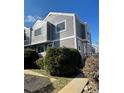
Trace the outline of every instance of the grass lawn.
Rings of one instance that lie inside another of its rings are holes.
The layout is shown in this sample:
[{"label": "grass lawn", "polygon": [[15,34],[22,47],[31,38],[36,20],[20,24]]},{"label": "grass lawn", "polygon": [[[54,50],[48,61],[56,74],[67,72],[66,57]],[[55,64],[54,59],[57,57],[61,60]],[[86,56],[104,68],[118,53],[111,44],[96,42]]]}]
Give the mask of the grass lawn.
[{"label": "grass lawn", "polygon": [[[56,93],[60,90],[66,85],[73,79],[75,78],[73,77],[62,77],[52,76],[48,74],[45,70],[41,70],[35,69],[36,70],[32,69],[30,70],[46,76],[48,77],[48,79],[51,78],[57,79],[53,82],[50,82],[49,84],[48,81],[49,80],[42,78],[43,79],[39,81],[42,81],[44,84],[44,80],[47,81],[46,84],[47,82],[48,84],[46,86],[41,88],[41,89],[38,90],[32,93]],[[36,79],[36,78],[35,77],[35,79]]]}]

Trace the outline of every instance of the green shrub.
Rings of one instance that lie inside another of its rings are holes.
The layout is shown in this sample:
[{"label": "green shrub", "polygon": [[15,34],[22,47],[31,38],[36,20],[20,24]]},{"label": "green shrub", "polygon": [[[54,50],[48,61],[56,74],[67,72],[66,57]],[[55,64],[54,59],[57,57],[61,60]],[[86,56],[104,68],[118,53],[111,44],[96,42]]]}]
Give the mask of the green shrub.
[{"label": "green shrub", "polygon": [[44,69],[44,63],[43,58],[38,58],[40,59],[36,60],[36,64],[39,69]]},{"label": "green shrub", "polygon": [[24,51],[24,68],[27,69],[31,69],[36,68],[36,63],[35,62],[39,57],[37,53],[35,52],[36,51],[30,48],[25,48]]},{"label": "green shrub", "polygon": [[78,50],[70,48],[49,48],[47,51],[44,61],[45,65],[45,68],[49,71],[51,75],[71,75],[75,73],[79,67],[79,66],[81,62],[81,56],[79,52],[78,51]]}]

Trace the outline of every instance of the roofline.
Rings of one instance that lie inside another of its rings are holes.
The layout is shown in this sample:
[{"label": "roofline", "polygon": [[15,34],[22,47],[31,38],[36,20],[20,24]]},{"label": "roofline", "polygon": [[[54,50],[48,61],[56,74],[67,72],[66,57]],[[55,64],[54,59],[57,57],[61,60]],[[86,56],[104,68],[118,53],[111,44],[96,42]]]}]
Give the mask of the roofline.
[{"label": "roofline", "polygon": [[73,13],[68,13],[56,12],[49,12],[48,15],[42,20],[44,21],[51,15],[62,15],[71,16],[75,16],[75,14]]},{"label": "roofline", "polygon": [[24,29],[30,29],[28,27],[24,26]]},{"label": "roofline", "polygon": [[36,23],[37,21],[41,21],[41,23],[47,23],[44,21],[39,19],[38,18],[32,26],[33,29],[33,27]]},{"label": "roofline", "polygon": [[83,22],[78,19],[80,23],[81,24],[82,24],[88,27],[87,33],[88,31],[91,35],[91,32],[89,28],[89,26],[87,22]]}]

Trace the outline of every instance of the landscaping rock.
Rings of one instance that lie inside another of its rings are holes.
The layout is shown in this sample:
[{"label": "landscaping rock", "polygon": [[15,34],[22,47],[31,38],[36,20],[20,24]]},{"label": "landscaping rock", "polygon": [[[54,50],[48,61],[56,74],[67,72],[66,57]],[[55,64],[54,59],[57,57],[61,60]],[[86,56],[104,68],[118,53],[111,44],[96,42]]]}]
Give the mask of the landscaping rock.
[{"label": "landscaping rock", "polygon": [[24,88],[25,91],[23,92],[27,93],[31,93],[35,91],[39,90],[51,84],[51,80],[50,82],[49,78],[36,76],[30,75],[25,75],[24,82],[25,80],[24,85],[25,90]]}]

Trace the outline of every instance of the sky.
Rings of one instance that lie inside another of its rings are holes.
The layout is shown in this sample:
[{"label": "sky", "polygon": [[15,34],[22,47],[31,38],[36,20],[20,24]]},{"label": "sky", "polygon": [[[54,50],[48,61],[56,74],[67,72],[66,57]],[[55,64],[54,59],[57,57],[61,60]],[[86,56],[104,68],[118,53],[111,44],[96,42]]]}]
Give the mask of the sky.
[{"label": "sky", "polygon": [[92,40],[93,44],[98,44],[99,38],[99,0],[24,0],[24,26],[29,27],[31,27],[34,23],[37,20],[35,19],[39,19],[43,20],[46,17],[49,12],[66,12],[75,13],[78,17],[79,15],[80,20],[83,22],[87,22],[89,26],[91,34],[92,34]]}]

